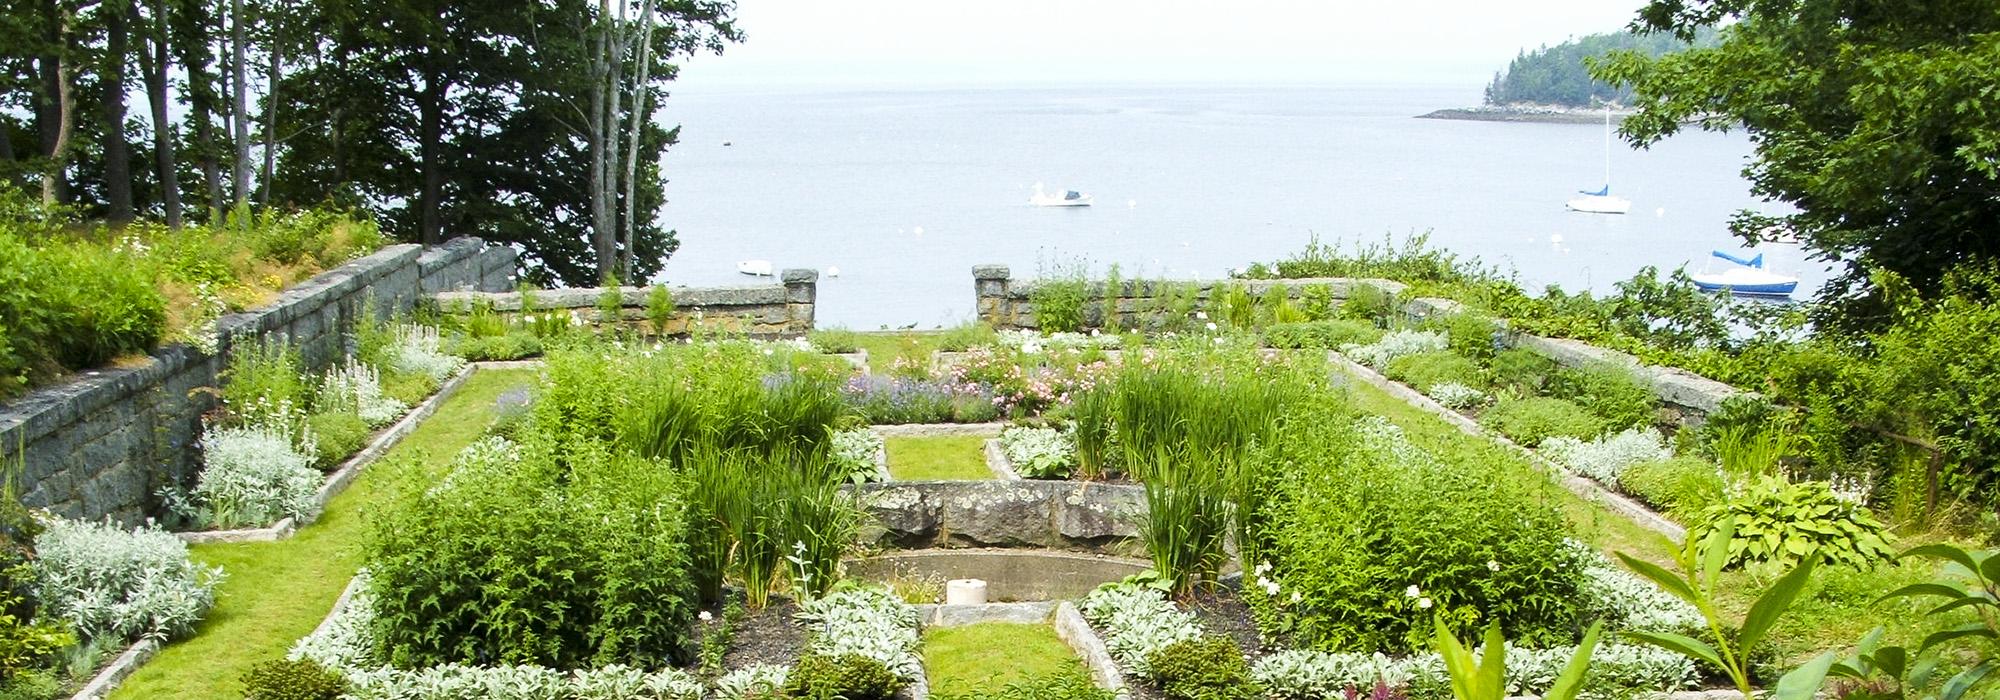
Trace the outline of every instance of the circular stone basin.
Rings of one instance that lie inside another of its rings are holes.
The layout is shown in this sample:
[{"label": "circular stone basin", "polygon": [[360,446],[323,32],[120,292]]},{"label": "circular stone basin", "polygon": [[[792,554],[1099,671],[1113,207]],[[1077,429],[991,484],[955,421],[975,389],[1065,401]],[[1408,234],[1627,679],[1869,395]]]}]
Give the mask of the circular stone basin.
[{"label": "circular stone basin", "polygon": [[986,582],[989,602],[1072,600],[1083,597],[1098,586],[1144,572],[1153,566],[1148,560],[1064,551],[1009,549],[930,549],[892,552],[846,562],[848,575],[872,581],[921,580],[941,582],[956,579],[979,579]]}]

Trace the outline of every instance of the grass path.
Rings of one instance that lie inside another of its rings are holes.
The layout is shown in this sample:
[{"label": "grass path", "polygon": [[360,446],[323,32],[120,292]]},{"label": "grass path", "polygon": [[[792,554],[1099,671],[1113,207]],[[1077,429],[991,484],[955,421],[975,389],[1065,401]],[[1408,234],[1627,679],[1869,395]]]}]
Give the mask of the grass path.
[{"label": "grass path", "polygon": [[224,567],[229,577],[220,587],[217,603],[190,638],[170,644],[111,694],[114,699],[242,697],[240,676],[255,663],[282,657],[294,641],[315,629],[356,571],[361,559],[360,544],[368,528],[370,505],[389,492],[400,477],[431,478],[464,446],[481,435],[493,418],[496,400],[503,392],[533,384],[536,369],[479,370],[427,420],[330,502],[323,516],[288,539],[274,542],[205,544],[192,546],[194,559]]},{"label": "grass path", "polygon": [[1057,637],[1052,627],[1045,624],[997,623],[931,628],[923,634],[924,664],[933,693],[972,695],[995,691],[1010,682],[1084,671],[1081,662],[1071,649]]},{"label": "grass path", "polygon": [[986,436],[927,436],[923,437],[889,437],[885,439],[889,470],[894,479],[904,481],[935,480],[990,480],[994,477],[985,460],[983,448]]}]

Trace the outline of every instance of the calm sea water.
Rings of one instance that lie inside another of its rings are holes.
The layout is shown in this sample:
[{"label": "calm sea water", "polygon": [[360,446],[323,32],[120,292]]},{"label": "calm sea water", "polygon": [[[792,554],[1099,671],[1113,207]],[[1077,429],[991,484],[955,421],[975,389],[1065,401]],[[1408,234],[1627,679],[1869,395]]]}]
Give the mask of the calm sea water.
[{"label": "calm sea water", "polygon": [[[918,89],[887,91],[686,90],[670,99],[665,118],[683,125],[682,142],[665,159],[669,200],[662,222],[678,230],[682,244],[661,277],[674,284],[734,284],[752,281],[734,270],[739,259],[768,259],[778,267],[839,268],[838,278],[821,277],[818,323],[856,328],[949,325],[972,316],[972,265],[1001,262],[1024,278],[1053,263],[1088,258],[1098,272],[1116,262],[1126,276],[1214,279],[1236,268],[1297,252],[1315,233],[1324,240],[1375,241],[1429,231],[1432,244],[1514,270],[1526,285],[1602,289],[1646,266],[1704,268],[1710,249],[1737,247],[1724,226],[1738,208],[1764,208],[1738,174],[1751,145],[1741,134],[1684,133],[1642,152],[1615,145],[1611,159],[1613,191],[1634,201],[1632,215],[1606,216],[1566,212],[1562,203],[1580,188],[1596,188],[1605,175],[1602,126],[1499,123],[1413,119],[1414,114],[1477,102],[1476,91],[1366,87],[1205,87],[1109,86],[1036,89]],[[1037,182],[1092,193],[1097,206],[1077,209],[1034,208],[1025,204]],[[1797,252],[1780,250],[1777,267],[1804,277],[1801,292],[1816,288],[1825,271],[1800,268]]]}]

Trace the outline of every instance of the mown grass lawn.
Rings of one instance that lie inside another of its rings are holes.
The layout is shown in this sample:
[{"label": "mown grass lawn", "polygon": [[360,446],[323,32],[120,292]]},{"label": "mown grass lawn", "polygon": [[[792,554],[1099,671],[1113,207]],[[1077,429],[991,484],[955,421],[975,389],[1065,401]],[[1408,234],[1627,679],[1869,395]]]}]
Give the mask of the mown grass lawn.
[{"label": "mown grass lawn", "polygon": [[312,631],[323,619],[359,566],[372,506],[391,492],[400,478],[434,480],[459,450],[482,434],[493,419],[497,398],[508,390],[529,386],[535,381],[536,369],[479,370],[433,415],[380,460],[361,473],[345,492],[333,499],[320,519],[285,541],[197,545],[192,548],[195,560],[222,566],[229,576],[219,589],[217,603],[190,638],[172,643],[119,687],[112,698],[241,698],[241,675],[255,663],[282,657],[296,640]]},{"label": "mown grass lawn", "polygon": [[[1929,634],[1972,619],[1968,616],[1937,619],[1922,615],[1929,608],[1906,600],[1875,604],[1876,597],[1907,584],[1928,580],[1937,574],[1936,566],[1918,560],[1880,565],[1867,571],[1828,567],[1820,569],[1787,616],[1774,628],[1769,638],[1781,666],[1788,668],[1824,650],[1847,648],[1876,626],[1885,627],[1885,644],[1917,645]],[[1517,465],[1524,478],[1547,478],[1546,474],[1510,449],[1485,438],[1466,434],[1440,418],[1357,380],[1348,384],[1359,410],[1388,418],[1403,429],[1412,442],[1444,461],[1460,463],[1489,462]],[[1622,552],[1675,569],[1663,547],[1660,535],[1550,482],[1550,496],[1569,521],[1576,537],[1607,553]],[[1726,616],[1740,620],[1754,601],[1783,572],[1744,570],[1725,574],[1718,603]],[[1899,543],[1909,547],[1931,538],[1923,535]]]},{"label": "mown grass lawn", "polygon": [[961,694],[975,697],[998,689],[1010,682],[1065,673],[1082,673],[1082,663],[1071,649],[1057,637],[1052,627],[1044,624],[995,623],[926,629],[923,637],[924,663],[933,693]]},{"label": "mown grass lawn", "polygon": [[901,481],[945,480],[989,480],[995,478],[985,460],[983,448],[986,436],[928,436],[924,437],[888,437],[885,441],[889,468],[892,478]]}]

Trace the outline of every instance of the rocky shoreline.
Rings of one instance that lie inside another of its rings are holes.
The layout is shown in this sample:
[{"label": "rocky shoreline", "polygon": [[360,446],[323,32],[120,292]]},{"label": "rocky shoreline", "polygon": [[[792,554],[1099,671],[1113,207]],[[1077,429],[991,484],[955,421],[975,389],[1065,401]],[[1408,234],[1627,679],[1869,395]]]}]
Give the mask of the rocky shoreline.
[{"label": "rocky shoreline", "polygon": [[[1604,116],[1603,110],[1579,109],[1549,105],[1512,105],[1508,106],[1486,106],[1442,109],[1418,116],[1415,118],[1432,119],[1506,122],[1576,124],[1587,124],[1602,123]],[[1614,111],[1611,118],[1615,122],[1621,122],[1630,112]]]}]

